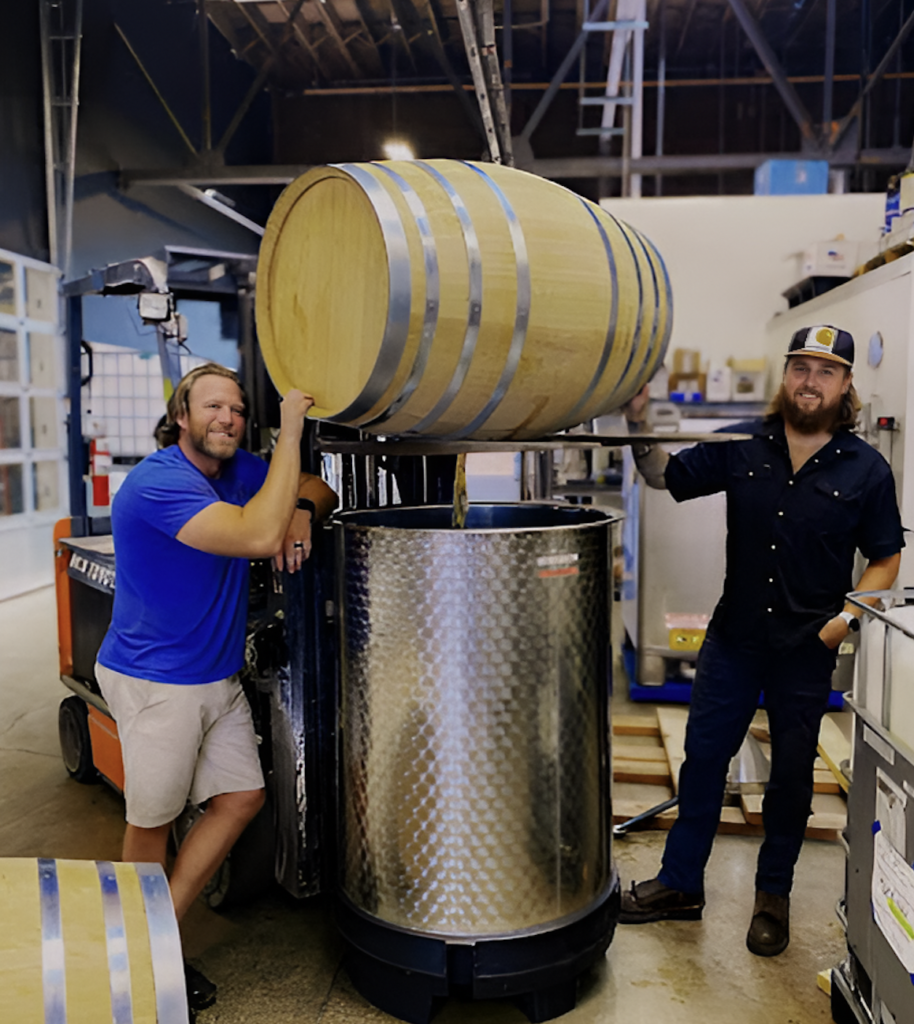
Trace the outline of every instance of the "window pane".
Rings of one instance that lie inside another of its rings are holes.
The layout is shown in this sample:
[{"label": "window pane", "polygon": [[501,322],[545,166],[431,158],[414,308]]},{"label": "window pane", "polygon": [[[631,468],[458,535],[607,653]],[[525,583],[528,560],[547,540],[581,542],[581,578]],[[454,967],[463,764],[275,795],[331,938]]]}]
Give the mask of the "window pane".
[{"label": "window pane", "polygon": [[23,465],[0,465],[0,515],[12,515],[24,512],[23,493]]},{"label": "window pane", "polygon": [[30,318],[38,320],[55,322],[57,318],[57,282],[56,275],[43,271],[26,267],[26,315]]},{"label": "window pane", "polygon": [[32,397],[30,401],[31,425],[31,443],[33,448],[56,448],[58,443],[57,418],[57,403],[55,399],[50,397]]},{"label": "window pane", "polygon": [[29,354],[30,381],[33,387],[58,388],[58,379],[55,338],[51,335],[32,333],[28,336]]},{"label": "window pane", "polygon": [[20,416],[19,411],[19,399],[15,397],[0,397],[0,448],[21,448]]},{"label": "window pane", "polygon": [[8,262],[0,261],[0,312],[15,315],[16,311],[14,265]]},{"label": "window pane", "polygon": [[33,464],[34,505],[35,511],[42,511],[55,509],[59,507],[59,463],[55,461],[44,461]]},{"label": "window pane", "polygon": [[19,366],[17,344],[17,336],[15,331],[0,329],[0,381],[11,382],[19,382]]}]

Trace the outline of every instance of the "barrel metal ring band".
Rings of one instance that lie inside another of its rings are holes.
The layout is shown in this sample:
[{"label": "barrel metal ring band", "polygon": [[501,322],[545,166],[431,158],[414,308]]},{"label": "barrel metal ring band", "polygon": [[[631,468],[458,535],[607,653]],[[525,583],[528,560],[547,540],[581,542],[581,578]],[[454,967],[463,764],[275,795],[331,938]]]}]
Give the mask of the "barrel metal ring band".
[{"label": "barrel metal ring band", "polygon": [[129,961],[122,905],[114,865],[110,862],[100,861],[96,864],[101,890],[103,915],[105,924],[107,956],[109,969],[113,1024],[133,1024],[132,994],[129,967]]},{"label": "barrel metal ring band", "polygon": [[621,374],[614,394],[618,394],[620,388],[625,382],[634,360],[637,341],[640,337],[643,324],[643,314],[644,290],[641,272],[636,253],[628,234],[629,229],[624,225],[609,211],[605,211],[617,226],[628,247],[631,254],[638,284],[638,309],[632,342],[627,362]]},{"label": "barrel metal ring band", "polygon": [[135,864],[145,908],[152,963],[158,1024],[188,1024],[188,1012],[181,943],[167,879],[161,866],[157,864]]},{"label": "barrel metal ring band", "polygon": [[618,286],[617,271],[610,241],[599,218],[586,200],[579,196],[582,204],[595,223],[606,253],[609,269],[611,288],[611,307],[608,327],[602,353],[594,375],[578,402],[568,413],[568,419],[574,421],[586,406],[601,380],[609,360],[614,343],[618,317]]},{"label": "barrel metal ring band", "polygon": [[636,232],[636,238],[644,254],[650,270],[654,288],[654,295],[656,300],[653,304],[653,320],[650,339],[647,348],[648,353],[653,352],[659,330],[659,302],[660,292],[654,263],[652,259],[646,241],[640,232]]},{"label": "barrel metal ring band", "polygon": [[42,969],[45,1024],[66,1024],[67,1017],[66,1004],[64,948],[63,944],[59,887],[56,863],[53,859],[38,858],[38,869],[42,938]]},{"label": "barrel metal ring band", "polygon": [[503,398],[515,376],[525,342],[530,313],[532,290],[529,261],[525,239],[521,225],[509,201],[495,181],[482,169],[471,163],[465,164],[482,178],[498,199],[506,218],[515,255],[517,293],[514,329],[505,365],[491,397],[482,410],[467,426],[452,434],[446,436],[450,439],[458,439],[470,436],[489,419]]},{"label": "barrel metal ring band", "polygon": [[376,167],[392,179],[402,192],[416,223],[423,250],[426,288],[424,320],[419,344],[410,374],[398,394],[386,409],[369,421],[361,422],[360,428],[383,422],[398,412],[411,396],[421,380],[426,367],[437,324],[440,298],[440,281],[435,241],[426,210],[418,193],[402,176],[383,164],[375,163]]},{"label": "barrel metal ring band", "polygon": [[658,348],[657,356],[654,361],[655,367],[659,367],[664,360],[672,333],[672,319],[673,301],[671,284],[665,263],[661,255],[652,243],[648,241],[651,250],[656,257],[663,275],[665,300],[666,304],[666,317],[663,334],[663,339]]},{"label": "barrel metal ring band", "polygon": [[384,188],[371,173],[355,164],[339,164],[334,166],[349,174],[362,188],[373,207],[379,221],[387,252],[389,279],[389,304],[384,334],[377,358],[368,380],[358,397],[345,410],[326,418],[335,422],[348,422],[365,414],[377,403],[389,386],[395,375],[404,351],[408,335],[411,300],[411,277],[409,253],[405,232],[395,204]]},{"label": "barrel metal ring band", "polygon": [[467,326],[457,365],[450,381],[436,404],[408,433],[414,434],[422,432],[439,420],[450,406],[463,384],[474,354],[481,320],[483,287],[481,253],[477,235],[469,212],[463,200],[450,183],[437,169],[422,161],[417,161],[417,165],[433,177],[447,195],[454,209],[461,227],[467,258],[469,285]]}]

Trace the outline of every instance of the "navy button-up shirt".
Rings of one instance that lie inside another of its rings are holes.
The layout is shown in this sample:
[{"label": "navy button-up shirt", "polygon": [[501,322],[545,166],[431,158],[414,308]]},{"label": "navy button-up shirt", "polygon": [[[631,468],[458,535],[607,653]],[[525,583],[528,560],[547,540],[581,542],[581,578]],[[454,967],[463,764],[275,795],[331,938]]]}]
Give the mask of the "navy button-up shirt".
[{"label": "navy button-up shirt", "polygon": [[904,545],[892,473],[884,458],[869,443],[842,429],[794,474],[781,417],[730,425],[725,431],[752,435],[750,440],[701,444],[671,456],[665,474],[666,485],[677,502],[722,491],[727,495],[727,568],[723,593],[712,618],[711,629],[725,640],[750,646],[789,649],[815,635],[844,606],[846,593],[853,589],[854,554],[858,548],[868,561],[895,555]]}]

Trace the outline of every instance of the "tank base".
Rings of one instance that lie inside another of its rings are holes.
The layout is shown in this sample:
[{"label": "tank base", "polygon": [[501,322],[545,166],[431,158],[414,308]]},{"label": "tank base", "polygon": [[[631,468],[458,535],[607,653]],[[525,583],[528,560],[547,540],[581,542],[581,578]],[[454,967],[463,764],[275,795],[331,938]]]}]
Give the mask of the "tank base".
[{"label": "tank base", "polygon": [[348,947],[345,966],[355,987],[366,999],[385,1012],[411,1024],[427,1024],[450,997],[475,999],[512,999],[531,1022],[548,1021],[576,1007],[578,977],[603,957],[612,939],[619,916],[621,895],[618,874],[613,868],[612,882],[601,899],[586,915],[570,924],[542,933],[489,940],[451,942],[400,930],[360,911],[341,893],[336,904],[336,924]]}]

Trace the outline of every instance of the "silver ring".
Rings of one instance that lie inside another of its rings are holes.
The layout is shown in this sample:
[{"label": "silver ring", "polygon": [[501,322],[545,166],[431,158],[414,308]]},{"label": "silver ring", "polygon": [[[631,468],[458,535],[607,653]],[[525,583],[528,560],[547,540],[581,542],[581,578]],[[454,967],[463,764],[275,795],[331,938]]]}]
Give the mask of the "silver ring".
[{"label": "silver ring", "polygon": [[294,542],[292,547],[299,549],[303,549],[305,543],[301,542]]}]

